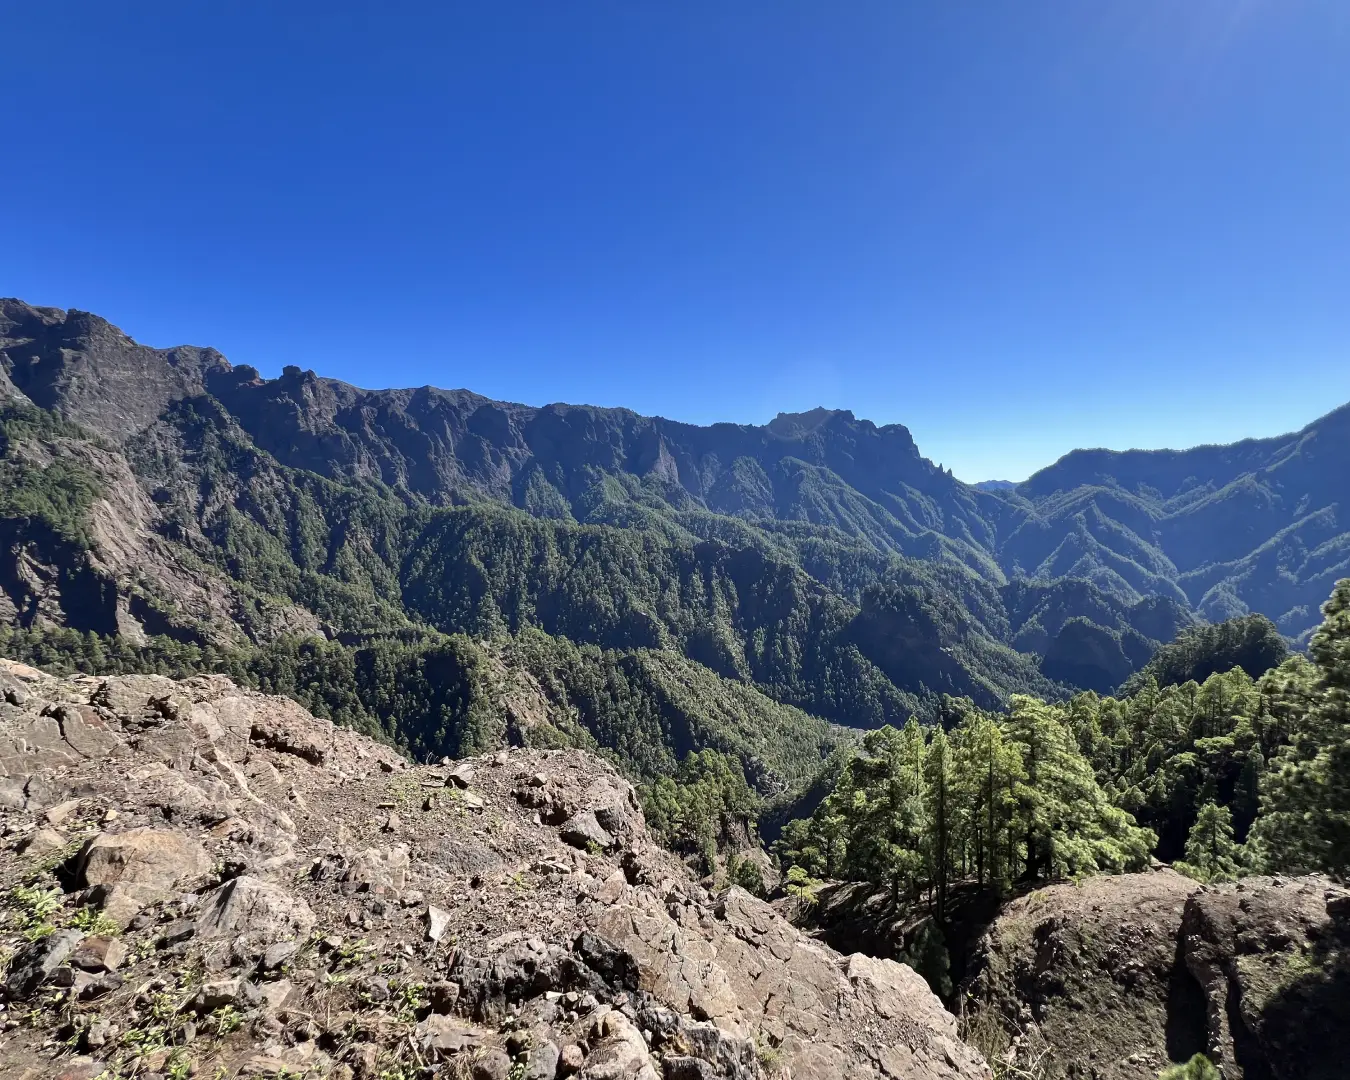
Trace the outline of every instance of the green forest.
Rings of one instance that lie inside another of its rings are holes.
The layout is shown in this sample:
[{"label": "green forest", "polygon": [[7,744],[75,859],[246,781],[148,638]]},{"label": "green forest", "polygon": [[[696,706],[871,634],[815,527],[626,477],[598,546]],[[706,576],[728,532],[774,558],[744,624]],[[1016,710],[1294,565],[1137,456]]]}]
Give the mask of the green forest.
[{"label": "green forest", "polygon": [[[1350,864],[1350,579],[1339,582],[1305,655],[1281,656],[1243,620],[1190,632],[1160,654],[1121,697],[1103,697],[1089,691],[1054,704],[1019,695],[1005,713],[980,709],[968,701],[946,700],[942,725],[889,727],[868,733],[813,814],[789,822],[775,846],[785,866],[788,889],[807,900],[825,878],[872,882],[890,890],[895,903],[925,900],[940,921],[951,883],[969,880],[1005,891],[1016,884],[1146,868],[1155,856],[1203,882],[1231,880],[1245,873],[1323,871],[1343,876]],[[1254,676],[1241,664],[1280,661]]]},{"label": "green forest", "polygon": [[788,816],[812,788],[826,787],[812,814],[787,819],[775,844],[789,890],[805,897],[825,879],[870,881],[889,889],[897,902],[924,898],[941,917],[948,886],[964,879],[1006,890],[1018,883],[1144,868],[1154,856],[1204,880],[1224,880],[1252,871],[1350,870],[1350,704],[1350,584],[1340,582],[1306,654],[1290,654],[1265,623],[1251,618],[1189,629],[1161,650],[1118,697],[1085,692],[1057,702],[1016,694],[1007,710],[983,709],[967,698],[943,696],[935,724],[910,720],[855,734],[709,670],[669,649],[606,650],[530,629],[486,638],[438,634],[360,646],[291,637],[253,649],[216,649],[159,639],[145,646],[67,630],[0,630],[0,653],[57,671],[191,673],[217,670],[260,690],[291,695],[316,713],[401,746],[417,757],[476,754],[504,744],[582,747],[604,753],[643,784],[652,826],[669,844],[713,871],[719,852],[755,843],[759,818]]}]

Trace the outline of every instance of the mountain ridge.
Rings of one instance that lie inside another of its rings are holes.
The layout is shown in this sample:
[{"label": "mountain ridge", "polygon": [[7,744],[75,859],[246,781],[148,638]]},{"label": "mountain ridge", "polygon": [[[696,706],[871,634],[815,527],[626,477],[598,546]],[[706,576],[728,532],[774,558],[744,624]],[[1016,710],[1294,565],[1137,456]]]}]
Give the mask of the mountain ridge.
[{"label": "mountain ridge", "polygon": [[[1235,464],[1261,465],[1234,478],[1232,469],[1152,488],[1140,471],[1151,458],[1128,457],[1130,487],[1100,472],[1115,457],[1068,457],[1014,489],[988,492],[962,482],[923,456],[904,425],[877,426],[845,409],[780,414],[768,424],[702,427],[611,408],[501,403],[466,390],[367,390],[288,365],[275,380],[210,348],[142,346],[97,315],[0,300],[0,621],[31,638],[47,629],[73,629],[183,662],[181,651],[284,648],[289,638],[327,638],[346,665],[383,664],[390,641],[400,649],[443,649],[438,634],[478,640],[541,631],[551,643],[531,656],[531,675],[577,709],[613,749],[651,758],[607,727],[589,679],[647,688],[656,670],[636,655],[658,650],[693,665],[690,685],[753,687],[758,716],[785,707],[852,728],[936,717],[944,693],[996,708],[1016,692],[1060,698],[1077,687],[1110,692],[1195,619],[1261,611],[1294,640],[1315,624],[1318,603],[1350,564],[1350,537],[1339,516],[1350,492],[1334,468],[1349,447],[1340,412],[1283,439],[1243,443]],[[294,681],[292,673],[267,684],[293,691],[310,708],[397,722],[386,695],[357,705]],[[476,691],[477,645],[454,646],[458,711],[436,737],[457,745]],[[765,762],[744,750],[742,764],[752,773],[799,775],[800,762]],[[667,710],[662,689],[605,692]],[[716,744],[722,727],[703,716],[691,721]],[[1198,561],[1206,545],[1224,558]]]},{"label": "mountain ridge", "polygon": [[[119,439],[152,424],[170,403],[208,393],[220,401],[256,443],[282,463],[338,479],[374,479],[439,504],[487,496],[536,514],[574,517],[597,472],[637,477],[674,510],[694,508],[755,521],[797,521],[838,530],[883,552],[959,561],[995,585],[1013,578],[1083,576],[1126,602],[1165,593],[1211,619],[1261,610],[1296,639],[1315,623],[1315,603],[1346,562],[1344,542],[1326,551],[1322,545],[1341,536],[1347,483],[1335,474],[1350,463],[1350,406],[1343,406],[1288,435],[1180,450],[1074,450],[1011,489],[965,484],[922,455],[906,426],[859,420],[847,409],[781,413],[767,425],[721,423],[702,427],[621,409],[556,403],[538,407],[495,401],[469,391],[422,387],[369,391],[290,366],[269,381],[248,364],[233,366],[214,349],[186,346],[152,351],[90,313],[29,306],[9,299],[0,310],[0,333],[6,338],[4,382],[45,408]],[[1309,578],[1280,599],[1262,594],[1261,547],[1273,541],[1283,549],[1264,561],[1279,563],[1275,577]],[[1235,514],[1246,514],[1242,529],[1228,527]],[[1307,468],[1318,456],[1328,460],[1321,470]]]}]

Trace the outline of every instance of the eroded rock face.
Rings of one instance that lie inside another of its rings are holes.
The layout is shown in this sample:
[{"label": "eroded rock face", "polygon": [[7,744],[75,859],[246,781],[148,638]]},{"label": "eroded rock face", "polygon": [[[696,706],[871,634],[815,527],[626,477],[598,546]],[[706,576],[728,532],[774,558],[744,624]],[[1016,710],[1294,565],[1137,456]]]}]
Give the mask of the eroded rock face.
[{"label": "eroded rock face", "polygon": [[1205,994],[1207,1054],[1222,1068],[1225,1078],[1322,1080],[1347,1075],[1346,1053],[1339,1034],[1350,1029],[1350,891],[1322,878],[1261,877],[1203,889],[1189,899],[1181,932],[1181,947],[1187,968]]},{"label": "eroded rock face", "polygon": [[1204,886],[1166,870],[1042,888],[1010,903],[983,942],[982,970],[965,988],[971,996],[971,1031],[986,1050],[1024,1068],[1036,1062],[1046,1076],[1152,1080],[1164,1066],[1202,1052],[1221,1067],[1225,1080],[1303,1080],[1347,1076],[1342,1046],[1325,1033],[1347,1030],[1350,1012],[1350,891],[1323,878],[1252,877],[1233,884]]},{"label": "eroded rock face", "polygon": [[[580,752],[511,751],[444,769],[411,767],[389,749],[216,676],[186,680],[17,677],[0,661],[0,675],[22,689],[0,717],[0,832],[0,896],[34,873],[61,893],[47,945],[17,952],[4,988],[33,1022],[1,1021],[0,1072],[19,1061],[58,1076],[71,1044],[97,1063],[121,1063],[153,1019],[167,1051],[189,1056],[198,1075],[299,1072],[372,1080],[393,1066],[444,1065],[447,1075],[609,1078],[978,1078],[990,1075],[982,1059],[957,1038],[955,1022],[913,971],[893,961],[841,956],[797,931],[766,905],[737,889],[712,897],[648,837],[634,790],[608,766]],[[30,840],[41,829],[55,833],[44,850],[81,852],[44,879]],[[73,926],[82,908],[103,920],[88,936]]]},{"label": "eroded rock face", "polygon": [[78,877],[80,885],[91,886],[118,883],[143,886],[166,892],[179,882],[205,874],[211,867],[211,861],[201,844],[177,831],[140,827],[117,833],[102,832],[86,843],[79,856]]},{"label": "eroded rock face", "polygon": [[205,895],[202,901],[203,910],[195,925],[195,934],[200,938],[236,938],[247,934],[262,943],[263,948],[282,940],[289,941],[305,937],[314,926],[315,916],[303,899],[295,896],[282,886],[247,876],[242,876],[230,880]]},{"label": "eroded rock face", "polygon": [[1197,883],[1168,869],[1149,873],[1085,879],[1082,883],[1045,886],[1010,902],[994,923],[981,946],[976,975],[964,989],[970,1001],[969,1035],[987,1052],[1023,1069],[1038,1066],[1047,1077],[1095,1077],[1101,1080],[1154,1080],[1162,1067],[1204,1050],[1204,1003],[1178,956],[1178,939],[1187,901],[1199,888]]}]

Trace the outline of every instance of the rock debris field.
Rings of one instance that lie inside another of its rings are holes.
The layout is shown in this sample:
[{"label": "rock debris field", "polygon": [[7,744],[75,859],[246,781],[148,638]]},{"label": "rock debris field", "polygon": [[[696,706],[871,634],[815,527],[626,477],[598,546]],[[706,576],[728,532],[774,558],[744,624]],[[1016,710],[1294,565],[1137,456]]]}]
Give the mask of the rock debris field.
[{"label": "rock debris field", "polygon": [[739,888],[712,895],[650,838],[633,787],[602,761],[578,751],[513,750],[435,767],[411,766],[391,748],[313,717],[292,701],[243,690],[224,677],[57,677],[0,660],[0,950],[0,1076],[29,1078],[330,1077],[387,1080],[432,1076],[481,1080],[703,1080],[707,1078],[984,1078],[991,1074],[980,1055],[958,1039],[955,1020],[911,969],[894,961],[832,952]]}]

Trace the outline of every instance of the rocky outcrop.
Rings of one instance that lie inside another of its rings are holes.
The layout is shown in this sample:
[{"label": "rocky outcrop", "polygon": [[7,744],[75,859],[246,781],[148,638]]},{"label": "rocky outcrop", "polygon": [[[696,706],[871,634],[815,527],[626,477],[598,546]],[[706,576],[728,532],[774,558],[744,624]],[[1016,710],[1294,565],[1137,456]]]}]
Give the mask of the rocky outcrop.
[{"label": "rocky outcrop", "polygon": [[1199,888],[1196,882],[1167,869],[1152,873],[1090,878],[1079,883],[1045,886],[1011,901],[991,926],[976,960],[977,974],[965,988],[968,1035],[988,1053],[1025,1070],[1037,1068],[1047,1077],[1091,1077],[1100,1080],[1153,1080],[1170,1060],[1184,1060],[1203,1048],[1203,1005],[1179,958],[1176,944],[1188,898]]},{"label": "rocky outcrop", "polygon": [[1167,869],[1150,873],[1097,878],[1039,889],[1008,904],[983,942],[980,972],[966,987],[966,1034],[992,1057],[1048,1077],[1090,1077],[1096,1080],[1152,1080],[1164,1066],[1202,1052],[1220,1067],[1225,1080],[1298,1080],[1345,1076],[1342,1049],[1319,1033],[1341,1030],[1350,1020],[1350,976],[1345,949],[1350,940],[1350,891],[1321,878],[1250,878],[1233,884],[1202,886]]},{"label": "rocky outcrop", "polygon": [[1204,889],[1189,900],[1181,930],[1181,945],[1187,969],[1203,990],[1206,1004],[1206,1052],[1222,1068],[1225,1080],[1319,1080],[1346,1076],[1345,1049],[1333,1035],[1350,1028],[1350,891],[1321,878],[1261,877]]},{"label": "rocky outcrop", "polygon": [[310,716],[290,702],[239,689],[224,677],[56,678],[0,660],[0,871],[9,962],[0,993],[0,1071],[43,1077],[194,1069],[196,1075],[329,1075],[360,1080],[389,1076],[645,1078],[976,1078],[990,1075],[981,1057],[957,1037],[956,1022],[910,969],[893,961],[840,955],[797,931],[765,904],[736,888],[712,896],[649,838],[633,788],[605,764],[576,751],[513,751],[443,767],[412,767],[390,749]]},{"label": "rocky outcrop", "polygon": [[210,860],[201,844],[176,831],[151,828],[147,826],[116,833],[101,832],[86,843],[77,858],[77,878],[80,885],[91,886],[118,883],[143,886],[166,893],[180,881],[204,874],[211,868]]}]

